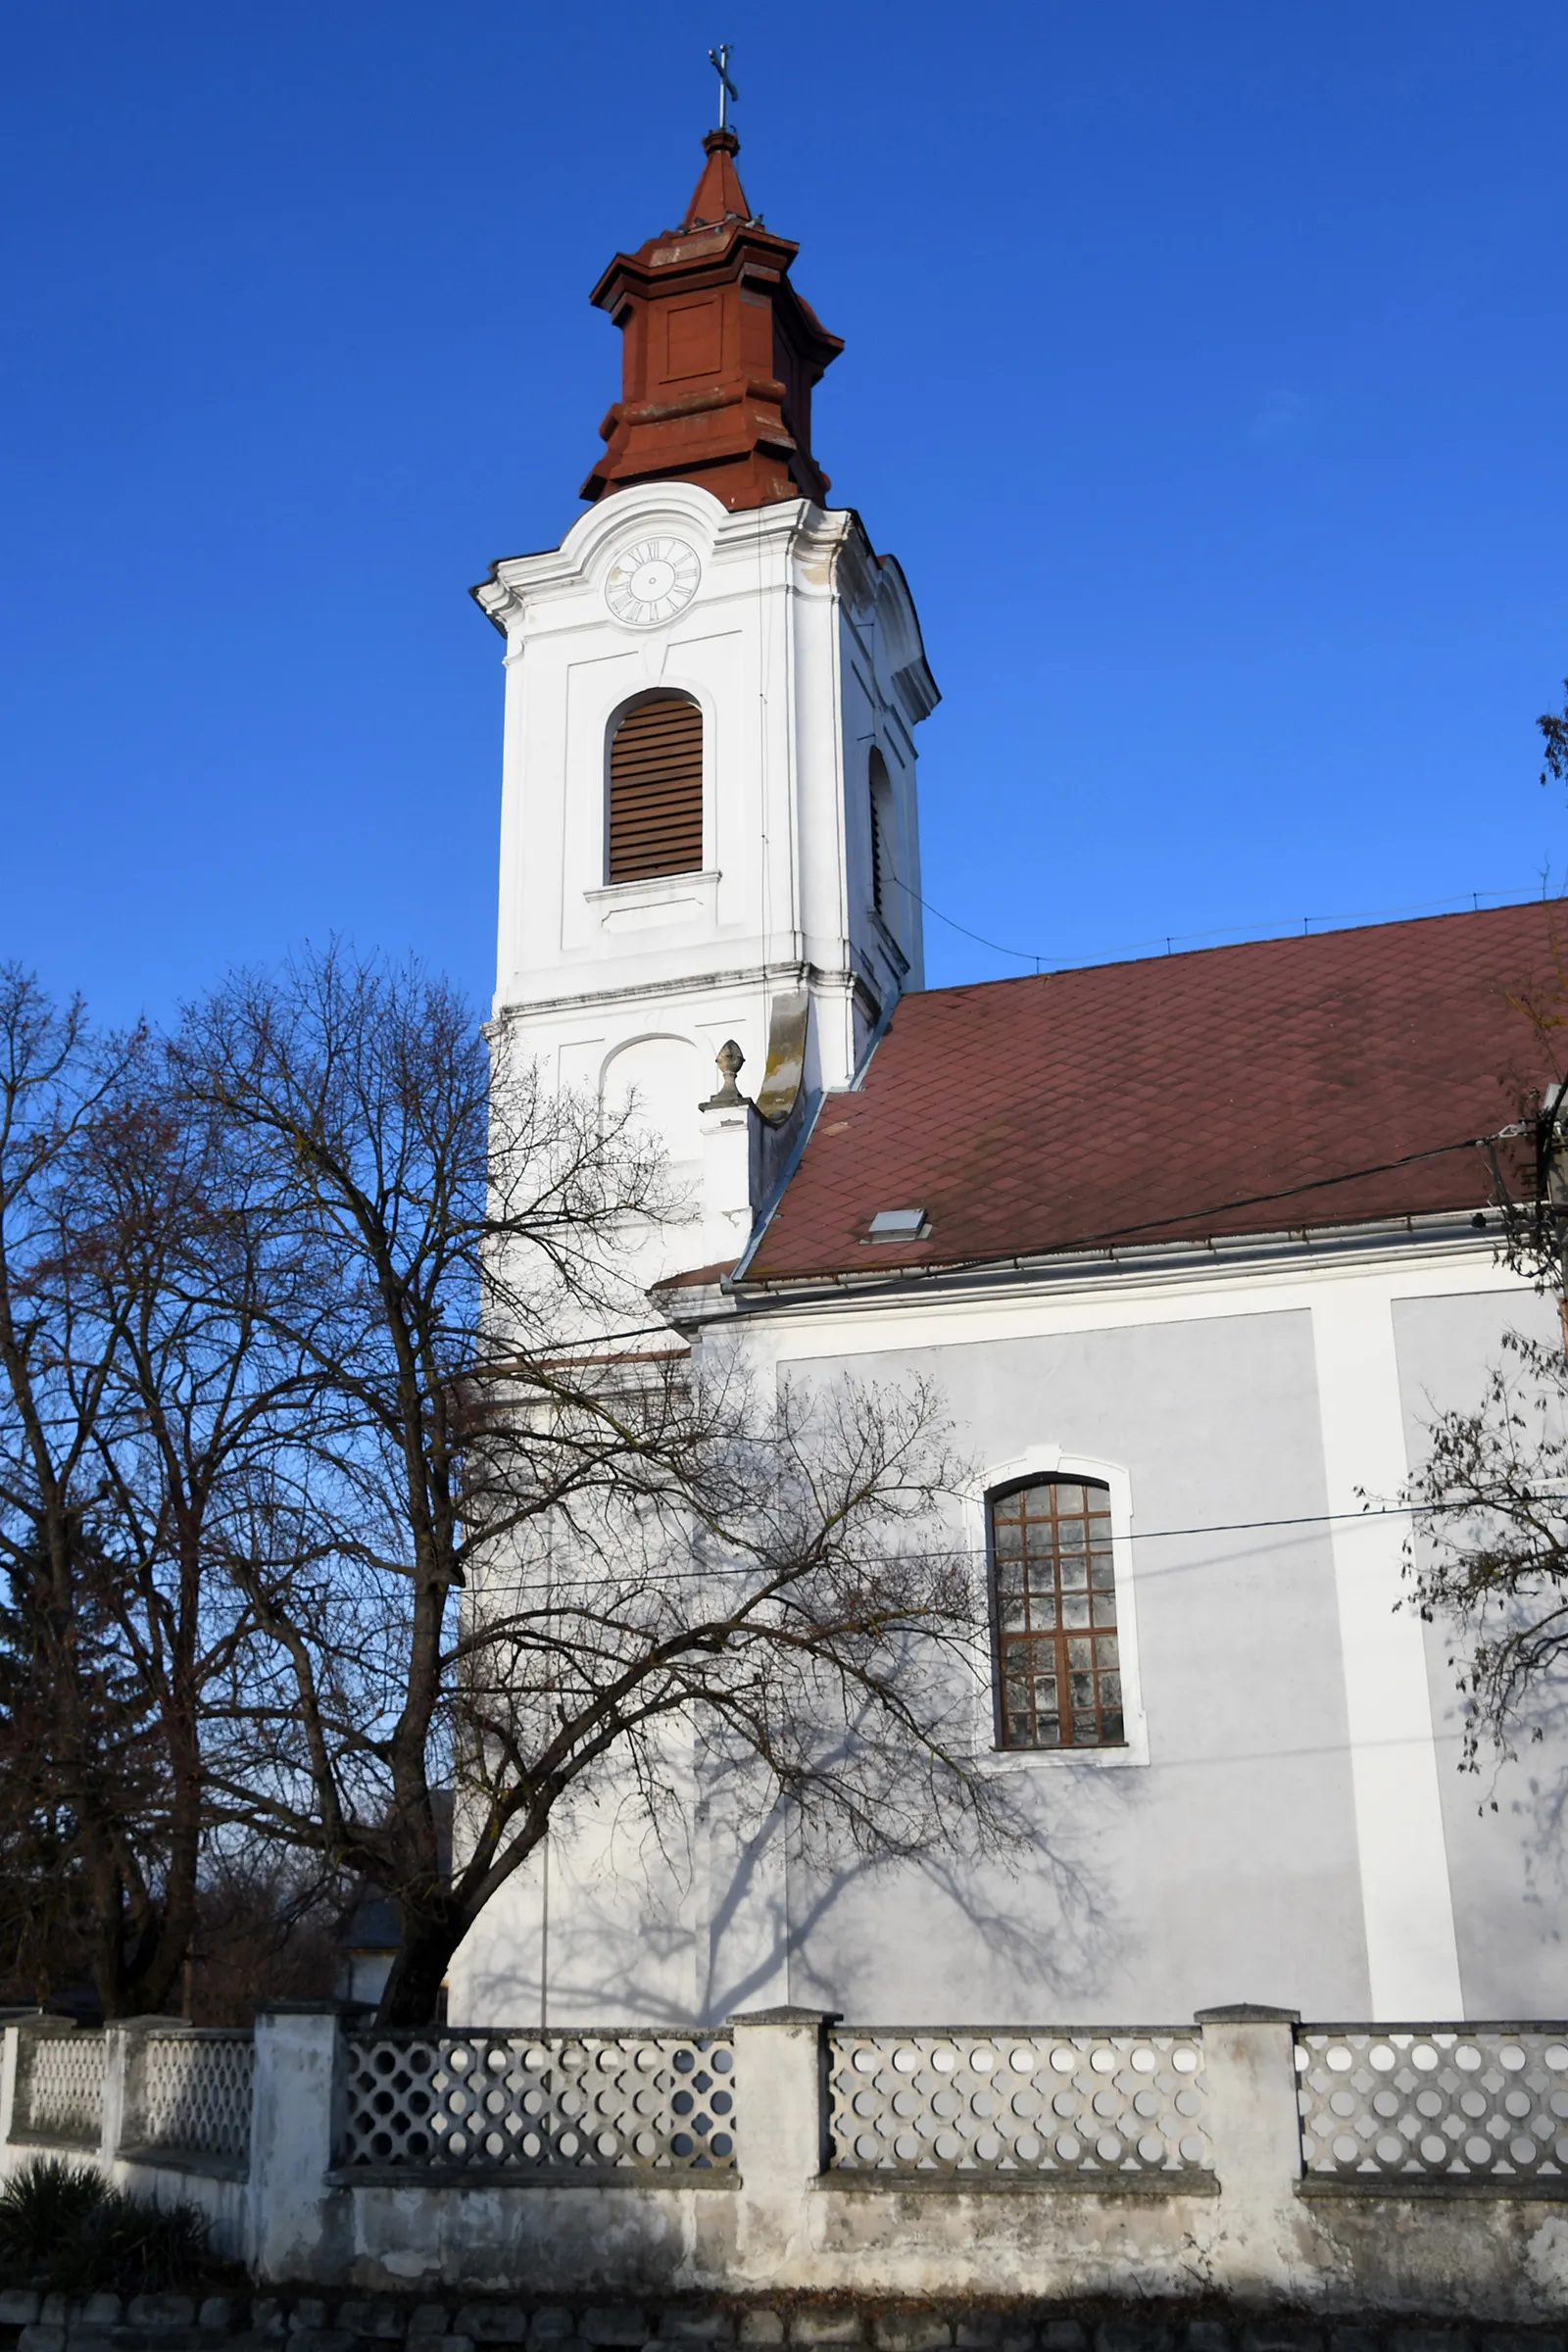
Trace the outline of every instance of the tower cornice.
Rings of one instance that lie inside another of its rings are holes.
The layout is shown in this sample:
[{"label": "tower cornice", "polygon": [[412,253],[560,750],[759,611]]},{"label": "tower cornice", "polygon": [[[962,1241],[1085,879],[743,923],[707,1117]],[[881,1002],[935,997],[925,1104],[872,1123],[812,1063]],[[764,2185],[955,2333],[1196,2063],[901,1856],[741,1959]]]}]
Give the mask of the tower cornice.
[{"label": "tower cornice", "polygon": [[[755,560],[765,551],[816,548],[830,561],[834,576],[824,575],[822,587],[834,587],[840,549],[858,544],[869,576],[881,569],[854,509],[826,509],[798,497],[737,514],[699,485],[679,480],[643,483],[580,515],[558,548],[496,560],[486,579],[469,590],[476,602],[502,632],[530,610],[575,589],[590,587],[630,532],[672,530],[691,536],[706,561],[721,568],[741,555]],[[793,583],[804,594],[816,583],[804,576]]]}]

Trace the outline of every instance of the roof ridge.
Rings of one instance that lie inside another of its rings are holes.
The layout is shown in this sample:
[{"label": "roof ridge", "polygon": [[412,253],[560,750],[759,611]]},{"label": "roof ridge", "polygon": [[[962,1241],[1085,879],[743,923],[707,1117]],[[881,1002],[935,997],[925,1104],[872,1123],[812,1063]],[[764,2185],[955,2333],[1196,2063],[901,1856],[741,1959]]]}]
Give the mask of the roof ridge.
[{"label": "roof ridge", "polygon": [[1349,921],[1306,934],[1275,933],[1257,939],[1224,942],[1207,947],[1183,949],[1178,953],[1120,956],[1031,973],[1004,975],[905,992],[898,1002],[954,996],[979,989],[1029,987],[1094,973],[1130,969],[1146,964],[1190,963],[1200,958],[1226,956],[1279,946],[1303,948],[1363,933],[1407,931],[1449,924],[1471,924],[1531,908],[1559,906],[1568,916],[1568,892],[1550,897],[1508,902],[1492,908],[1453,909],[1448,912],[1361,922]]},{"label": "roof ridge", "polygon": [[[1563,972],[1556,901],[1533,901],[1187,953],[1179,976],[1159,957],[922,992],[902,999],[861,1091],[831,1096],[836,1115],[819,1119],[745,1267],[753,1278],[1010,1260],[1135,1233],[1202,1242],[1272,1228],[1285,1199],[1302,1231],[1453,1212],[1484,1219],[1497,1204],[1497,1185],[1528,1198],[1534,1167],[1474,1147],[1515,1118],[1522,1086],[1543,1074],[1544,1052],[1523,1013],[1523,999]],[[919,1202],[930,1225],[925,1239],[890,1245],[870,1228],[879,1212]]]}]

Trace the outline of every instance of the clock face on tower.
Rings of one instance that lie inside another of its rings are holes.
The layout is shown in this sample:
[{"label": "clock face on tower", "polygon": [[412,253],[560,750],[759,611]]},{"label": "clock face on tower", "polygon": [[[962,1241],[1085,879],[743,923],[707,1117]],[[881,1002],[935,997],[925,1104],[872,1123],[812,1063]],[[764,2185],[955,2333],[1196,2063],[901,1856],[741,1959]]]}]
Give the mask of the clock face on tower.
[{"label": "clock face on tower", "polygon": [[607,605],[615,618],[631,625],[649,626],[673,618],[691,602],[700,580],[700,562],[693,548],[679,539],[664,537],[641,541],[622,550],[612,565],[604,588]]}]

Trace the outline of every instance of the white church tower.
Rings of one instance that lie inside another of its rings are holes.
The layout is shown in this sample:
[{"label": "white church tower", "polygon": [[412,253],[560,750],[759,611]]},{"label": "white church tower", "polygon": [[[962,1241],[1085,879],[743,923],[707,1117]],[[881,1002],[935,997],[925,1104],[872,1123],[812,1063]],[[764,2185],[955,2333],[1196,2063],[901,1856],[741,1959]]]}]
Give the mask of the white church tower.
[{"label": "white church tower", "polygon": [[855,511],[827,508],[828,480],[810,455],[810,390],[840,349],[788,280],[797,248],[752,217],[735,169],[736,135],[721,128],[706,138],[707,165],[680,225],[613,260],[592,296],[623,331],[623,391],[601,429],[608,448],[583,489],[593,504],[556,550],[500,561],[474,595],[506,640],[507,694],[496,1018],[555,1081],[621,1102],[634,1089],[702,1222],[664,1237],[662,1272],[734,1262],[814,1102],[851,1081],[867,1042],[903,990],[923,984],[914,730],[938,700],[908,591],[896,562],[876,555]]}]

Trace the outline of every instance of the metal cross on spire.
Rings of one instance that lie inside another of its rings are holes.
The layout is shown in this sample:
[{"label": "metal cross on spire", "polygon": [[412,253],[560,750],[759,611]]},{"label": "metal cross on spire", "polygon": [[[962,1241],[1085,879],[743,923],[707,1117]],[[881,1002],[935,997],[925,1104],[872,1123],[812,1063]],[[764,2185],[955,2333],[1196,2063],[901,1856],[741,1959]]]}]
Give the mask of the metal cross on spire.
[{"label": "metal cross on spire", "polygon": [[729,74],[729,63],[732,52],[732,43],[725,42],[709,50],[709,58],[718,76],[720,89],[718,128],[723,131],[727,126],[727,102],[738,102],[739,92]]}]

